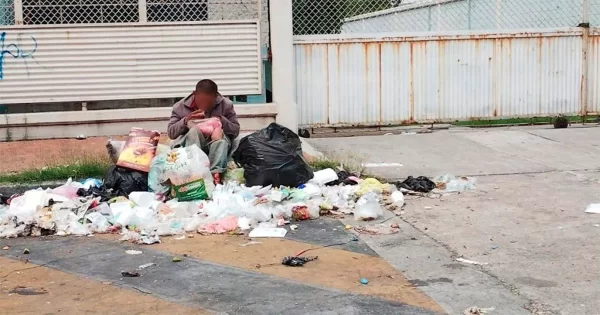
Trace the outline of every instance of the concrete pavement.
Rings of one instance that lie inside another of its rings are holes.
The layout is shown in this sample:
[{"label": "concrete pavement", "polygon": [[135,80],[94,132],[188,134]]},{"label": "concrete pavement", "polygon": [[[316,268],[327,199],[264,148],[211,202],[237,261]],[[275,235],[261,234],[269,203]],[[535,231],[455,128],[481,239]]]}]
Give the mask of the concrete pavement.
[{"label": "concrete pavement", "polygon": [[[542,127],[479,129],[453,129],[426,134],[320,139],[310,139],[311,144],[327,155],[355,163],[402,163],[402,167],[371,167],[368,172],[381,177],[393,179],[419,175],[434,176],[448,173],[478,177],[477,190],[460,194],[446,195],[439,199],[416,197],[407,199],[403,216],[391,219],[401,223],[402,233],[389,236],[363,237],[364,241],[435,300],[450,314],[459,314],[468,306],[496,307],[492,314],[600,314],[600,265],[598,261],[600,254],[600,215],[587,214],[583,212],[588,203],[600,203],[600,127],[585,126],[559,130]],[[486,264],[479,266],[456,262],[455,257],[462,257]]]}]

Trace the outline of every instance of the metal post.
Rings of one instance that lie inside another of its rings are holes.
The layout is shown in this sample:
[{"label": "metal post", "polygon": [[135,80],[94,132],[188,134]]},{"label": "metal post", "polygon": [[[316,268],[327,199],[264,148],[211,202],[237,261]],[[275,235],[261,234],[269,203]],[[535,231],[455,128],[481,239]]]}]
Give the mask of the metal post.
[{"label": "metal post", "polygon": [[468,13],[467,11],[468,17],[467,15],[468,21],[468,30],[471,30],[472,28],[472,0],[468,0]]},{"label": "metal post", "polygon": [[147,1],[145,0],[138,0],[139,19],[139,22],[142,23],[146,23],[147,21]]},{"label": "metal post", "polygon": [[588,51],[590,43],[589,40],[589,32],[590,28],[589,21],[589,0],[583,0],[583,22],[579,25],[582,29],[582,62],[581,93],[581,102],[580,106],[582,121],[584,124],[587,115],[588,105],[589,78],[588,74],[589,70]]},{"label": "metal post", "polygon": [[15,25],[23,25],[23,9],[22,0],[14,0],[14,11]]}]

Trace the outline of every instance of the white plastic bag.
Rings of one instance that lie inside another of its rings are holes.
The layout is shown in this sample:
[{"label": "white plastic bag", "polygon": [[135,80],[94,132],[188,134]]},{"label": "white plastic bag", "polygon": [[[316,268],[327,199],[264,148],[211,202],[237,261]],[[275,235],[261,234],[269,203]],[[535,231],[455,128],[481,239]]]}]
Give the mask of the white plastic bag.
[{"label": "white plastic bag", "polygon": [[308,182],[310,183],[318,185],[324,185],[339,179],[338,175],[336,173],[333,169],[329,168],[314,172],[314,177]]},{"label": "white plastic bag", "polygon": [[378,195],[372,192],[367,192],[357,201],[354,212],[354,216],[355,220],[360,221],[367,221],[374,220],[378,217],[383,214],[383,210],[379,202]]},{"label": "white plastic bag", "polygon": [[180,201],[187,201],[208,199],[212,194],[214,187],[212,176],[209,168],[210,162],[206,154],[196,145],[192,145],[184,148],[173,149],[167,153],[164,170],[165,174],[164,178],[170,179],[171,184],[172,196],[177,198]]},{"label": "white plastic bag", "polygon": [[402,192],[398,191],[394,191],[391,195],[391,197],[392,201],[397,208],[401,208],[404,204],[404,196]]}]

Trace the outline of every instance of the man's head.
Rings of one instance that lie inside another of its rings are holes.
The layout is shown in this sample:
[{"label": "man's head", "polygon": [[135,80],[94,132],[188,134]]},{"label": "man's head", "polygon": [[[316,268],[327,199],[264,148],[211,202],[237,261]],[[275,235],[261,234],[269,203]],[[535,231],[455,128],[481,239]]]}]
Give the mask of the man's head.
[{"label": "man's head", "polygon": [[205,111],[211,110],[215,104],[218,93],[218,87],[216,83],[211,80],[206,79],[198,82],[195,89],[194,94],[195,103],[198,109]]}]

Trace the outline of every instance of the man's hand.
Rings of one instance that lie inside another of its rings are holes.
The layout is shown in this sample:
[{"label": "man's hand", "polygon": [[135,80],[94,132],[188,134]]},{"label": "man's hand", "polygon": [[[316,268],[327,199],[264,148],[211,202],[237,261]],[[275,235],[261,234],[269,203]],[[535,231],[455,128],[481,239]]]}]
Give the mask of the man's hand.
[{"label": "man's hand", "polygon": [[200,110],[198,110],[189,114],[189,115],[184,118],[186,124],[191,120],[203,119],[205,118],[205,114],[204,111]]}]

